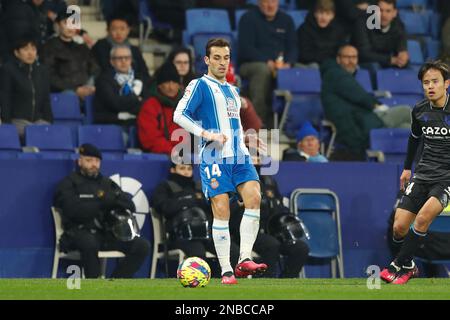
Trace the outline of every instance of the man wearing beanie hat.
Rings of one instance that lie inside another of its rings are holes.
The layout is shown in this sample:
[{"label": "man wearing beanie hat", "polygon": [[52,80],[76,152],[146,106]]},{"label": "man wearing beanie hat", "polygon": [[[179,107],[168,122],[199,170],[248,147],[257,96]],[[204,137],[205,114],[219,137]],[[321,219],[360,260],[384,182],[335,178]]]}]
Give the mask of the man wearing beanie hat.
[{"label": "man wearing beanie hat", "polygon": [[148,152],[170,154],[174,146],[178,144],[179,140],[175,141],[171,141],[171,135],[176,130],[182,130],[186,138],[188,133],[183,130],[177,124],[173,122],[173,114],[176,106],[182,95],[182,91],[179,83],[180,79],[176,68],[172,62],[167,61],[156,71],[156,82],[150,89],[150,97],[143,105],[137,119],[138,136],[142,149]]},{"label": "man wearing beanie hat", "polygon": [[318,162],[328,162],[327,158],[320,154],[320,146],[319,135],[316,129],[312,125],[309,121],[306,121],[299,130],[297,134],[297,148],[295,149],[291,148],[285,151],[283,155],[283,161],[295,161]]},{"label": "man wearing beanie hat", "polygon": [[139,268],[150,251],[150,243],[145,239],[138,236],[128,241],[117,239],[109,228],[107,222],[113,212],[121,212],[127,215],[136,210],[130,195],[122,191],[118,185],[109,178],[103,176],[100,172],[100,168],[102,156],[98,148],[91,144],[84,144],[79,147],[80,158],[76,161],[78,165],[75,171],[61,181],[57,187],[53,202],[54,206],[60,210],[64,232],[60,240],[60,250],[65,251],[76,250],[80,251],[81,261],[86,278],[98,278],[100,274],[100,263],[98,256],[98,250],[117,250],[125,253],[125,258],[120,260],[111,277],[116,278],[131,278]]},{"label": "man wearing beanie hat", "polygon": [[94,100],[94,117],[95,123],[121,125],[125,132],[128,132],[129,126],[136,126],[136,118],[141,108],[142,103],[149,95],[148,87],[144,85],[144,75],[138,72],[132,68],[132,53],[130,49],[126,44],[114,46],[111,50],[110,55],[110,63],[112,68],[104,70],[100,76],[96,79],[96,86],[97,90]]}]

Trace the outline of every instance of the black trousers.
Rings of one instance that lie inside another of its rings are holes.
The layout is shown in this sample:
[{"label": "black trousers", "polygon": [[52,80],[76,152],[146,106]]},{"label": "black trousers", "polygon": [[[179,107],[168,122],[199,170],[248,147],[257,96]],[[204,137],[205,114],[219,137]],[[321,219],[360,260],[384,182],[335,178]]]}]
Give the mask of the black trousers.
[{"label": "black trousers", "polygon": [[140,267],[145,259],[150,253],[151,249],[151,245],[145,238],[139,237],[127,242],[117,240],[110,234],[105,234],[97,232],[93,233],[88,230],[76,230],[75,232],[71,232],[70,235],[64,234],[61,243],[65,250],[76,250],[80,251],[81,259],[81,263],[84,269],[86,278],[98,278],[100,275],[100,261],[98,257],[98,251],[108,250],[115,250],[123,252],[126,258],[120,258],[118,263],[111,276],[113,278],[132,278],[134,274]]},{"label": "black trousers", "polygon": [[286,278],[297,278],[303,266],[306,262],[308,258],[309,248],[305,242],[301,241],[291,245],[284,244],[274,237],[265,233],[259,233],[254,245],[253,250],[261,256],[261,260],[268,265],[268,268],[264,275],[266,277],[277,277],[277,266],[280,261],[280,254],[285,257],[284,267],[281,271],[281,277]]}]

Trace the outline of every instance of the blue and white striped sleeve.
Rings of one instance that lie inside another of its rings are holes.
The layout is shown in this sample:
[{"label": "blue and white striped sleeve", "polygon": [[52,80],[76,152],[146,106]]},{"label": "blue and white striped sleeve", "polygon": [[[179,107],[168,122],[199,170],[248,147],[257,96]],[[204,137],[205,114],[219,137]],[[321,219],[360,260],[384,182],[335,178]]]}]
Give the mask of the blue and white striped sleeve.
[{"label": "blue and white striped sleeve", "polygon": [[204,130],[201,126],[197,124],[193,118],[193,115],[202,102],[202,93],[200,87],[201,81],[198,79],[193,79],[186,88],[183,96],[180,100],[178,104],[174,113],[173,119],[175,123],[176,123],[189,132],[199,137]]}]

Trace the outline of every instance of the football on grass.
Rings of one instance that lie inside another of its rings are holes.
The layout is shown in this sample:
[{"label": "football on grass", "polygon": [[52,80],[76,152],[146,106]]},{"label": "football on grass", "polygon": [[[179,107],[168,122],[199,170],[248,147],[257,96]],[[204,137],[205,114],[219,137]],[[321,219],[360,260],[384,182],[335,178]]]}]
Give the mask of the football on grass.
[{"label": "football on grass", "polygon": [[185,287],[205,287],[209,283],[211,275],[211,271],[209,266],[207,262],[202,259],[198,257],[190,257],[183,261],[179,266],[177,272],[177,277],[182,285]]}]

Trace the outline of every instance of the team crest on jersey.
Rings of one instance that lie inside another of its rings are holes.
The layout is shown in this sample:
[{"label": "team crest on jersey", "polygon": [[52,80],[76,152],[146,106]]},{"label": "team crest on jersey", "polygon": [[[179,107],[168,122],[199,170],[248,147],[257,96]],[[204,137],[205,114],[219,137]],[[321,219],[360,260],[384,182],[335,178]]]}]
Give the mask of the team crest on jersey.
[{"label": "team crest on jersey", "polygon": [[219,183],[216,178],[212,178],[211,181],[211,183],[210,184],[213,189],[217,189],[219,187]]}]

